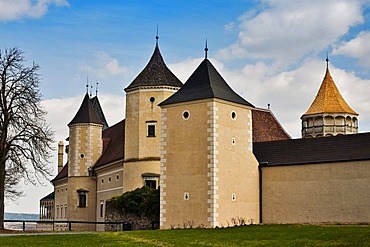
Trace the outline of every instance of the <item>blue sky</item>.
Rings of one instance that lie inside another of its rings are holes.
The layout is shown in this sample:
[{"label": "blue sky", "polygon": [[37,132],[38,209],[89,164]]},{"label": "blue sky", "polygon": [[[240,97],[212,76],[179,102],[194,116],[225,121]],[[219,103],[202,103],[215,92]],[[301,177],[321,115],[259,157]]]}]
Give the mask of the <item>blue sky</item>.
[{"label": "blue sky", "polygon": [[[266,107],[268,103],[278,119],[292,137],[300,138],[300,118],[313,101],[324,75],[326,66],[325,57],[329,54],[331,74],[347,103],[360,114],[359,125],[361,133],[370,130],[370,0],[307,0],[293,1],[289,0],[173,1],[132,1],[22,0],[0,0],[0,48],[17,47],[24,51],[29,64],[33,61],[41,66],[42,83],[41,90],[44,97],[43,106],[49,113],[47,119],[55,131],[56,141],[64,140],[68,133],[67,124],[78,109],[85,91],[86,77],[94,85],[99,81],[99,98],[108,121],[112,125],[124,118],[125,99],[123,90],[145,66],[154,50],[157,24],[159,28],[159,43],[162,55],[171,70],[184,82],[204,58],[204,43],[208,40],[209,58],[233,89],[257,107]],[[44,186],[22,185],[27,195],[16,203],[10,202],[5,206],[7,212],[38,212],[38,200],[53,190],[46,180]],[[52,163],[56,167],[56,157]]]}]

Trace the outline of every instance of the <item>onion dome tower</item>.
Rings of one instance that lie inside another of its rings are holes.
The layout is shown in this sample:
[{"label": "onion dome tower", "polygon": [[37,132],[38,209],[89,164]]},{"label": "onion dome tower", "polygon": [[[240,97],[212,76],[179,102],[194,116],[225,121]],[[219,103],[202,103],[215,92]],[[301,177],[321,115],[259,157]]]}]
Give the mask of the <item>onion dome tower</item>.
[{"label": "onion dome tower", "polygon": [[313,102],[307,111],[301,116],[302,124],[302,138],[307,138],[339,135],[352,134],[358,133],[358,113],[353,110],[346,102],[343,98],[330,74],[328,66],[329,58],[326,59],[327,64],[326,73],[319,90]]}]

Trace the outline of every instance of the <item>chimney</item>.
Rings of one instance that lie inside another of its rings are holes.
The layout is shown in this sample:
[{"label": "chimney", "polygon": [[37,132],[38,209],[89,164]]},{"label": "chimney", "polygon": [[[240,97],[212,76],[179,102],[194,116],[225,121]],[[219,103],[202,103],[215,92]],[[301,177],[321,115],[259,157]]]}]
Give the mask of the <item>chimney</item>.
[{"label": "chimney", "polygon": [[59,141],[58,146],[58,172],[59,174],[63,167],[63,159],[64,147],[64,143],[63,141]]}]

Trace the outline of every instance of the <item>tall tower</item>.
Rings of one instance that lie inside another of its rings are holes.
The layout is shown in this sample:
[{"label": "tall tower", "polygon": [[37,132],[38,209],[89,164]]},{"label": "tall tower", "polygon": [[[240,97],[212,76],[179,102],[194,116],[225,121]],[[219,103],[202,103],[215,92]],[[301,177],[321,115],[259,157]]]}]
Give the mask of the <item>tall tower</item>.
[{"label": "tall tower", "polygon": [[339,91],[332,77],[331,77],[328,65],[329,60],[327,59],[327,64],[326,73],[319,90],[313,102],[307,111],[301,116],[302,124],[302,138],[307,138],[339,135],[352,134],[358,133],[358,115],[345,101]]},{"label": "tall tower", "polygon": [[160,104],[162,111],[161,157],[160,208],[160,229],[167,229],[177,225],[191,224],[195,227],[202,226],[208,227],[227,226],[235,219],[242,218],[247,222],[259,222],[258,163],[252,152],[252,123],[251,110],[255,107],[233,91],[206,57],[180,90],[172,96]]},{"label": "tall tower", "polygon": [[92,176],[91,169],[102,153],[102,130],[103,124],[101,120],[97,115],[93,107],[87,92],[76,115],[68,125],[69,127],[69,144],[68,177],[68,202],[67,219],[90,221],[95,221],[95,208],[96,186],[96,182]]},{"label": "tall tower", "polygon": [[123,186],[125,191],[133,190],[144,185],[154,187],[158,187],[159,182],[160,164],[160,118],[161,110],[158,104],[166,99],[180,88],[182,84],[178,78],[169,70],[164,61],[160,52],[158,44],[158,34],[156,37],[156,45],[153,53],[147,65],[125,90],[126,94],[126,107],[124,161],[124,182]]}]

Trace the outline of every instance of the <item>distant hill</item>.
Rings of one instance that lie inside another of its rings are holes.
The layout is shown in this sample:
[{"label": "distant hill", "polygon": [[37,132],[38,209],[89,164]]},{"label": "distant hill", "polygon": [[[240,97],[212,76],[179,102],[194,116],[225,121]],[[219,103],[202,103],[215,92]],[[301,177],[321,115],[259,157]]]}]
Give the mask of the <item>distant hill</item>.
[{"label": "distant hill", "polygon": [[37,214],[33,214],[17,213],[6,213],[5,211],[4,218],[6,220],[39,220],[39,215]]}]

